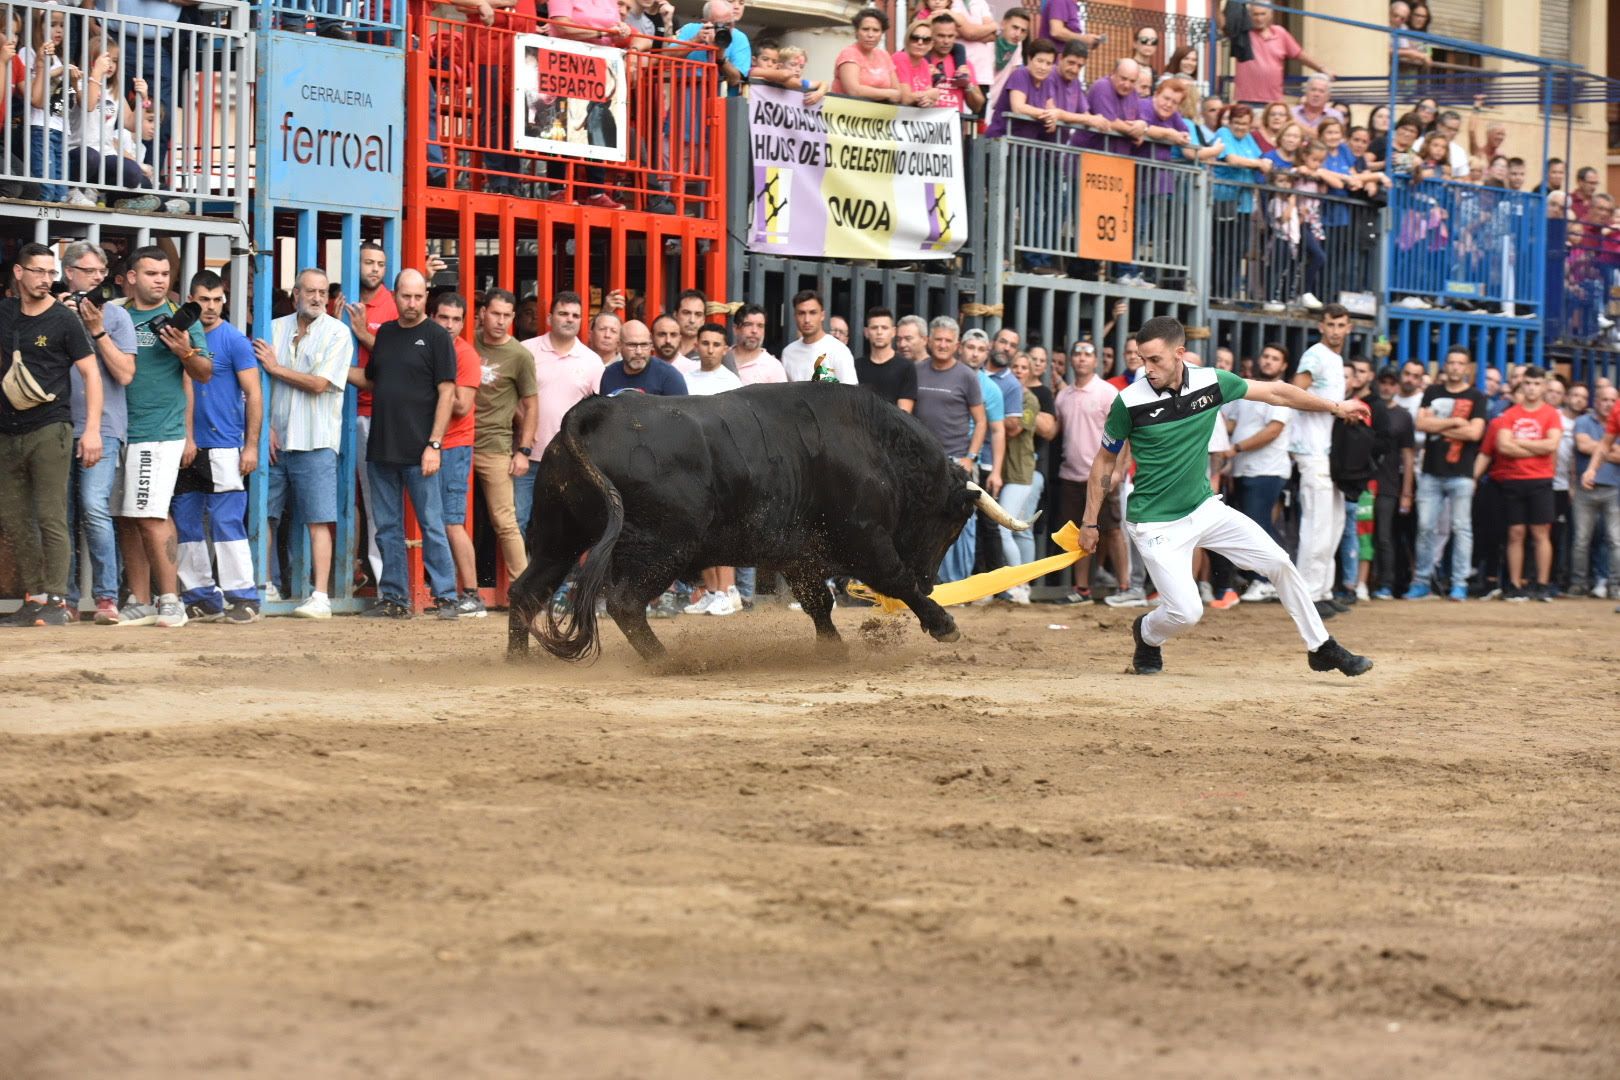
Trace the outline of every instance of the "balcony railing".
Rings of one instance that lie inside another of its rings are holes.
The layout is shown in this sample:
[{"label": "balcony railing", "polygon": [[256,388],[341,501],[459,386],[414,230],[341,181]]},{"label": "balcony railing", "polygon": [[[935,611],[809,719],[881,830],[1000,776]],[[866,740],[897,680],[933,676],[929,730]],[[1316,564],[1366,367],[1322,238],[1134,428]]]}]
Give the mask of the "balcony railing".
[{"label": "balcony railing", "polygon": [[1070,146],[1008,137],[992,141],[989,190],[998,193],[995,203],[1001,214],[992,213],[988,228],[1003,231],[998,249],[1018,267],[1055,265],[1056,260],[1081,256],[1081,230],[1096,225],[1080,190],[1082,153],[1131,163],[1135,176],[1134,227],[1129,262],[1134,271],[1169,289],[1194,288],[1200,278],[1209,234],[1207,170],[1196,166],[1080,150]]},{"label": "balcony railing", "polygon": [[1546,198],[1541,194],[1427,179],[1416,183],[1397,183],[1390,195],[1390,274],[1388,287],[1393,293],[1512,305],[1520,316],[1538,314],[1543,298],[1545,260],[1533,254],[1542,250]]},{"label": "balcony railing", "polygon": [[219,211],[243,219],[249,191],[247,157],[251,143],[249,96],[253,69],[249,40],[250,7],[235,0],[215,0],[208,9],[216,26],[134,17],[26,0],[10,4],[20,81],[14,81],[5,103],[5,130],[0,135],[0,193],[49,202],[118,206],[125,209],[195,213]]},{"label": "balcony railing", "polygon": [[1219,181],[1214,184],[1212,268],[1209,297],[1218,303],[1296,306],[1307,293],[1326,303],[1337,301],[1341,293],[1380,293],[1380,205],[1362,198],[1336,193],[1305,193],[1288,186]]},{"label": "balcony railing", "polygon": [[268,10],[268,26],[261,24],[258,29],[277,29],[294,32],[313,32],[319,35],[377,45],[397,45],[403,33],[404,0],[271,0],[261,11]]},{"label": "balcony railing", "polygon": [[1620,226],[1604,226],[1549,220],[1546,253],[1546,326],[1549,340],[1571,344],[1620,346],[1620,337],[1615,328],[1620,325]]},{"label": "balcony railing", "polygon": [[[725,127],[716,64],[684,55],[688,43],[637,37],[647,48],[623,49],[624,106],[622,114],[516,87],[513,72],[523,70],[528,58],[518,56],[526,35],[548,35],[551,21],[509,16],[495,26],[432,15],[423,0],[412,0],[410,33],[422,46],[409,54],[407,113],[413,141],[425,142],[426,156],[412,167],[427,171],[422,186],[472,190],[517,197],[581,203],[602,194],[627,209],[720,221]],[[624,140],[624,160],[588,159],[520,147],[516,119],[532,134],[583,132],[594,146]]]}]

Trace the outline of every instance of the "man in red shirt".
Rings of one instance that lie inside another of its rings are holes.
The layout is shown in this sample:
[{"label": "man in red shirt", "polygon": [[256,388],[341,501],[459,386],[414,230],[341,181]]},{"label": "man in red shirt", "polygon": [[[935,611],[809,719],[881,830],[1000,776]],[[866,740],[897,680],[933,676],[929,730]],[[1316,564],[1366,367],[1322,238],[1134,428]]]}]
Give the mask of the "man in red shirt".
[{"label": "man in red shirt", "polygon": [[458,597],[456,603],[458,617],[487,618],[487,611],[478,591],[475,550],[467,520],[468,499],[476,428],[475,399],[482,380],[482,360],[476,349],[463,335],[467,303],[459,294],[448,292],[439,294],[433,302],[433,319],[451,334],[456,356],[456,377],[450,422],[442,439],[441,464],[437,477],[441,487],[443,523],[455,566]]},{"label": "man in red shirt", "polygon": [[[1553,485],[1563,422],[1560,411],[1544,402],[1545,372],[1533,366],[1525,368],[1519,387],[1519,401],[1490,423],[1474,467],[1476,479],[1489,468],[1491,479],[1501,488],[1508,526],[1507,570],[1509,579],[1502,592],[1503,600],[1552,599],[1551,574],[1553,551],[1550,529],[1556,513]],[[1527,531],[1535,543],[1537,575],[1536,582],[1527,588],[1524,573],[1524,543]]]},{"label": "man in red shirt", "polygon": [[1269,5],[1250,4],[1247,9],[1250,21],[1249,38],[1253,59],[1237,62],[1233,100],[1260,107],[1283,98],[1285,63],[1295,58],[1303,65],[1334,78],[1332,72],[1306,54],[1288,30],[1274,24],[1274,14]]},{"label": "man in red shirt", "polygon": [[[1132,336],[1126,339],[1124,357],[1125,371],[1106,380],[1111,385],[1122,392],[1138,377],[1142,365],[1142,361],[1138,347],[1136,338]],[[1105,353],[1111,353],[1111,350],[1105,349]]]}]

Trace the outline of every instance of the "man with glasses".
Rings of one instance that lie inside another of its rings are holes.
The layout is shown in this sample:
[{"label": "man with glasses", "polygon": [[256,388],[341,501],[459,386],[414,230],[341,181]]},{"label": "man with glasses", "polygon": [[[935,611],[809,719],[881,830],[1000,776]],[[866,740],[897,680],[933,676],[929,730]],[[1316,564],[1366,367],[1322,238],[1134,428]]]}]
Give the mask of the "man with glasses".
[{"label": "man with glasses", "polygon": [[[125,388],[135,375],[137,346],[133,324],[123,306],[105,303],[101,290],[108,271],[107,255],[99,246],[85,242],[70,244],[64,253],[64,278],[70,291],[61,299],[79,318],[93,346],[100,368],[103,397],[101,429],[102,457],[88,468],[80,456],[75,454],[69,497],[69,577],[66,596],[70,613],[79,611],[78,537],[81,526],[86,537],[91,567],[92,596],[96,606],[95,623],[110,626],[118,622],[119,560],[117,533],[111,510],[111,500],[127,430]],[[72,372],[72,407],[75,439],[82,438],[86,422],[85,384],[76,367]]]},{"label": "man with glasses", "polygon": [[683,375],[670,363],[652,362],[653,354],[652,334],[646,324],[635,319],[624,324],[619,345],[623,359],[607,367],[602,373],[599,392],[605,396],[613,397],[626,392],[651,394],[658,396],[686,396],[687,389]]},{"label": "man with glasses", "polygon": [[[68,495],[73,460],[91,468],[101,459],[102,382],[96,356],[79,320],[50,294],[56,271],[54,252],[41,244],[31,243],[21,246],[13,270],[16,298],[0,299],[0,487],[0,536],[9,541],[25,596],[20,610],[0,620],[0,625],[22,627],[65,625],[74,620],[66,601],[69,558]],[[73,435],[70,372],[76,368],[85,385],[86,424],[75,450]]]}]

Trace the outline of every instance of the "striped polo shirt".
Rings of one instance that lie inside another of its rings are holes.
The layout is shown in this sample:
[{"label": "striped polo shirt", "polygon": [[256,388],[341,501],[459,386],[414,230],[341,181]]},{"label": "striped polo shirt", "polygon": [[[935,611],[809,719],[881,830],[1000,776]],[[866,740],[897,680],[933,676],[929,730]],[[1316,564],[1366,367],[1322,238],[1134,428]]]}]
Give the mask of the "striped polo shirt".
[{"label": "striped polo shirt", "polygon": [[299,316],[295,313],[272,321],[272,343],[279,364],[291,370],[324,378],[330,385],[324,393],[313,394],[276,379],[272,381],[270,419],[281,449],[289,451],[338,450],[341,444],[343,408],[347,374],[355,348],[355,340],[347,325],[326,313],[316,318],[295,345]]},{"label": "striped polo shirt", "polygon": [[1248,381],[1225,370],[1185,364],[1179,389],[1156,391],[1145,376],[1133,382],[1115,399],[1104,427],[1103,448],[1117,454],[1128,438],[1137,469],[1128,501],[1128,520],[1133,523],[1153,523],[1179,520],[1189,515],[1214,494],[1209,483],[1209,442],[1223,404],[1245,398]]}]

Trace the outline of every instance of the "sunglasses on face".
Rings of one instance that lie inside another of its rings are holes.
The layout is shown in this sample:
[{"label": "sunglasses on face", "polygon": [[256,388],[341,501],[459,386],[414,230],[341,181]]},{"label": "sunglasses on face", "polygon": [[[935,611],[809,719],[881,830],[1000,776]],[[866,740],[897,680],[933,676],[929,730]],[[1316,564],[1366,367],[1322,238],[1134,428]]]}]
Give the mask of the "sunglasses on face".
[{"label": "sunglasses on face", "polygon": [[931,36],[917,35],[912,35],[909,39],[910,42],[917,43],[928,43],[933,40]]},{"label": "sunglasses on face", "polygon": [[1152,46],[1158,44],[1158,39],[1155,37],[1138,37],[1138,43],[1140,44]]}]

